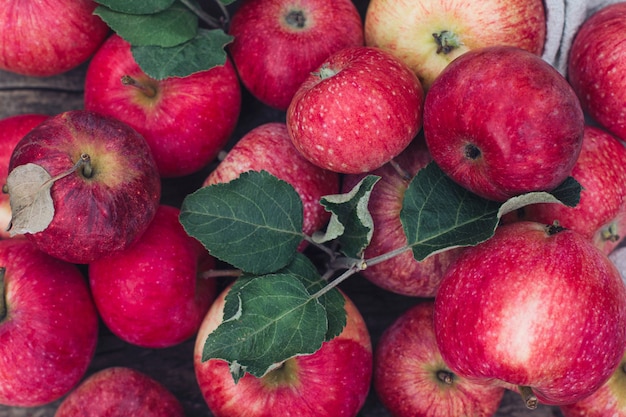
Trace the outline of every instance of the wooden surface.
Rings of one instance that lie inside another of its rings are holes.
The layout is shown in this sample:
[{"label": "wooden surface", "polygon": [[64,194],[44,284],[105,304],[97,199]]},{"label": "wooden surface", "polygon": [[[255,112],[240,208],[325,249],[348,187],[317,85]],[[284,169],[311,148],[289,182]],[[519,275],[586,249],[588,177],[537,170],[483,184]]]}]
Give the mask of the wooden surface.
[{"label": "wooden surface", "polygon": [[[130,345],[115,337],[102,325],[97,353],[86,375],[110,366],[127,366],[139,369],[159,381],[174,393],[184,406],[187,417],[211,416],[196,383],[193,369],[192,356],[194,340],[190,340],[175,347],[164,349],[145,349]],[[64,75],[45,79],[31,78],[0,72],[0,118],[31,112],[43,113],[52,115],[62,111],[82,108],[82,91],[85,66],[83,66]],[[374,345],[386,327],[417,300],[393,294],[379,289],[357,275],[349,279],[342,287],[360,309],[368,324]],[[244,92],[244,105],[238,127],[232,138],[231,144],[252,128],[266,122],[284,120],[284,113],[265,107]],[[163,201],[178,205],[186,193],[195,191],[211,168],[210,165],[205,171],[183,178],[163,181]],[[496,416],[532,416],[536,417],[561,416],[558,408],[542,406],[531,412],[524,407],[518,395],[510,392],[506,395]],[[0,406],[0,417],[52,417],[60,400],[45,406],[34,408],[13,408]],[[371,390],[369,398],[359,417],[385,417],[389,415]]]}]

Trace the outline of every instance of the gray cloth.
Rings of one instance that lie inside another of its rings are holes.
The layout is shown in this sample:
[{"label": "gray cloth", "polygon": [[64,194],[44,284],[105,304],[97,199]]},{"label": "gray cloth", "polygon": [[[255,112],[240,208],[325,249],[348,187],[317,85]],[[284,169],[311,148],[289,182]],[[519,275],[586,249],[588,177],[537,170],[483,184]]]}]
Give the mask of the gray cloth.
[{"label": "gray cloth", "polygon": [[545,0],[547,19],[547,35],[546,42],[544,46],[543,58],[554,66],[561,74],[566,75],[567,67],[567,59],[570,46],[578,29],[583,22],[594,13],[607,5],[620,2],[620,0]]}]

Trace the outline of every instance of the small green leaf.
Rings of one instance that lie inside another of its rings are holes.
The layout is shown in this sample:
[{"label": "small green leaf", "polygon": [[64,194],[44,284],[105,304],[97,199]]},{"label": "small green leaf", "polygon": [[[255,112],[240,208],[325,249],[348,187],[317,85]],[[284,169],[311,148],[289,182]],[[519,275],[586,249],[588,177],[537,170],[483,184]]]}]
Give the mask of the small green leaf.
[{"label": "small green leaf", "polygon": [[197,35],[192,39],[179,45],[167,48],[156,46],[147,46],[136,45],[131,48],[134,59],[146,74],[155,79],[160,80],[170,77],[184,77],[200,71],[205,71],[217,66],[225,64],[227,57],[225,46],[233,40],[232,36],[227,34],[221,29],[208,30],[199,28]]},{"label": "small green leaf", "polygon": [[[345,299],[338,289],[334,288],[319,297],[319,300],[326,310],[328,322],[328,328],[325,340],[328,341],[339,335],[345,326],[346,322]],[[312,297],[329,283],[321,278],[315,266],[308,257],[300,253],[298,253],[292,262],[287,266],[277,272],[295,276],[303,283]]]},{"label": "small green leaf", "polygon": [[303,208],[301,199],[293,187],[288,183],[279,179],[265,171],[260,172],[248,171],[233,181],[204,187],[188,195],[184,200],[181,207],[180,220],[187,233],[202,242],[212,255],[246,272],[257,274],[264,274],[274,272],[288,265],[293,259],[302,240]]},{"label": "small green leaf", "polygon": [[136,15],[119,12],[100,6],[93,12],[101,17],[110,28],[134,47],[148,45],[154,47],[173,47],[184,43],[194,38],[198,32],[198,17],[184,6],[177,3],[165,10],[157,13],[144,15]]},{"label": "small green leaf", "polygon": [[217,358],[229,361],[235,383],[247,372],[257,377],[261,377],[288,359],[299,355],[312,354],[320,348],[327,334],[327,325],[326,312],[319,300],[312,298],[306,287],[297,277],[287,274],[271,274],[246,279],[237,291],[229,291],[226,297],[226,305],[233,304],[237,307],[228,307],[230,314],[224,315],[225,319],[207,338],[203,350],[202,361]]},{"label": "small green leaf", "polygon": [[433,161],[432,162],[416,174],[406,191],[400,216],[403,227],[415,259],[420,261],[432,254],[449,248],[474,245],[488,239],[493,235],[501,217],[506,213],[529,204],[548,202],[555,202],[573,206],[579,203],[581,186],[572,176],[550,193],[544,192],[533,192],[514,197],[503,203],[488,200],[474,194],[452,181]]},{"label": "small green leaf", "polygon": [[368,175],[347,193],[324,196],[321,200],[321,204],[332,214],[325,233],[316,233],[311,237],[318,243],[323,243],[331,240],[338,239],[341,245],[342,252],[348,257],[359,258],[364,250],[370,243],[374,228],[373,221],[368,209],[369,198],[374,185],[380,180],[380,176]]},{"label": "small green leaf", "polygon": [[229,5],[233,3],[238,0],[219,0],[219,2],[223,5]]},{"label": "small green leaf", "polygon": [[150,14],[159,12],[164,10],[171,6],[177,0],[143,0],[139,1],[125,0],[95,0],[95,2],[114,11],[130,14]]}]

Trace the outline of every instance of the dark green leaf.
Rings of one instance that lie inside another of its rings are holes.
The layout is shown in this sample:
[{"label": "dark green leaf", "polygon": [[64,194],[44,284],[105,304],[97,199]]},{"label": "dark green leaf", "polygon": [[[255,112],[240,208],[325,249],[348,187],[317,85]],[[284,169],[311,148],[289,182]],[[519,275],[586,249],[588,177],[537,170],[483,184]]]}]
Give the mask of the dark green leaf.
[{"label": "dark green leaf", "polygon": [[229,307],[229,314],[224,316],[225,320],[208,336],[203,349],[203,361],[215,358],[223,359],[230,363],[231,374],[236,382],[247,372],[259,378],[286,360],[298,355],[311,354],[320,348],[325,339],[327,331],[326,311],[319,300],[312,298],[304,284],[296,276],[285,274],[271,274],[247,279],[236,292],[231,290],[226,297],[226,304],[234,304],[237,308]]},{"label": "dark green leaf", "polygon": [[233,181],[204,187],[185,197],[181,207],[180,220],[187,233],[202,242],[212,255],[246,272],[257,274],[264,274],[274,272],[288,265],[293,259],[302,240],[303,207],[300,197],[290,184],[275,177],[265,171],[260,172],[248,171]]},{"label": "dark green leaf", "polygon": [[164,10],[171,6],[176,0],[143,0],[139,1],[135,0],[95,0],[95,2],[112,10],[123,13],[132,14],[150,14],[159,12]]},{"label": "dark green leaf", "polygon": [[219,0],[221,4],[225,5],[229,5],[233,3],[238,0]]},{"label": "dark green leaf", "polygon": [[[325,340],[328,341],[339,335],[345,326],[346,322],[345,299],[338,289],[334,288],[320,296],[319,300],[326,310],[328,322],[328,328]],[[288,274],[298,278],[305,286],[308,292],[313,296],[327,285],[328,281],[322,280],[316,268],[309,258],[299,252],[292,262],[278,273]]]},{"label": "dark green leaf", "polygon": [[372,189],[381,177],[368,175],[347,193],[325,196],[321,200],[321,204],[332,214],[326,232],[314,234],[313,239],[320,244],[335,239],[339,240],[342,252],[348,257],[359,258],[364,250],[370,243],[374,228],[373,221],[368,209],[368,204]]},{"label": "dark green leaf", "polygon": [[169,48],[179,45],[194,39],[198,32],[198,16],[182,5],[177,3],[166,9],[157,13],[142,15],[134,15],[116,11],[100,6],[93,12],[104,20],[112,30],[127,41],[134,47],[142,46],[161,47]]},{"label": "dark green leaf", "polygon": [[228,57],[224,48],[234,38],[220,29],[209,30],[199,29],[196,37],[182,44],[167,48],[155,46],[135,46],[131,48],[134,59],[146,74],[155,79],[160,80],[170,77],[184,77],[200,71],[206,71],[216,66],[223,65]]},{"label": "dark green leaf", "polygon": [[408,240],[408,245],[412,248],[414,257],[419,261],[434,253],[453,247],[475,245],[493,236],[501,216],[506,213],[529,204],[548,202],[577,205],[580,195],[580,185],[571,177],[550,193],[544,192],[533,192],[514,197],[503,203],[487,200],[476,195],[452,181],[433,161],[417,173],[406,191],[400,216],[404,231]]}]

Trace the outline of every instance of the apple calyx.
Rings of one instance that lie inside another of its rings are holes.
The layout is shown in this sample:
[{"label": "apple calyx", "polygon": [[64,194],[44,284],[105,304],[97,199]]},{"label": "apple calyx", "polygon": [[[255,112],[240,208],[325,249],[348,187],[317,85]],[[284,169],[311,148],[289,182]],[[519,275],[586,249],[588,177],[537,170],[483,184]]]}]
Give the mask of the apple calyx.
[{"label": "apple calyx", "polygon": [[303,11],[295,9],[297,10],[290,10],[286,16],[285,15],[285,20],[288,25],[296,29],[303,29],[306,25],[306,18]]},{"label": "apple calyx", "polygon": [[0,321],[3,321],[6,317],[7,313],[6,298],[6,288],[5,279],[6,267],[0,267]]},{"label": "apple calyx", "polygon": [[603,241],[605,241],[616,242],[620,240],[620,235],[618,234],[617,227],[616,225],[612,223],[607,228],[603,228],[601,232],[601,236]]},{"label": "apple calyx", "polygon": [[461,46],[462,43],[460,41],[458,35],[453,32],[446,30],[439,31],[441,32],[431,33],[437,45],[436,54],[448,54],[457,48]]},{"label": "apple calyx", "polygon": [[313,76],[314,75],[318,77],[322,80],[329,78],[337,74],[339,72],[331,68],[326,64],[325,64],[321,66],[317,72],[313,72]]},{"label": "apple calyx", "polygon": [[147,83],[143,83],[137,80],[129,75],[125,75],[121,77],[121,83],[126,86],[130,86],[136,88],[142,92],[146,96],[150,98],[154,98],[157,94],[157,89],[152,85]]},{"label": "apple calyx", "polygon": [[466,144],[464,150],[464,154],[467,159],[475,160],[479,158],[482,154],[480,148],[479,148],[475,145],[471,143],[467,143],[469,144]]},{"label": "apple calyx", "polygon": [[550,236],[554,235],[565,230],[566,230],[566,228],[562,226],[561,226],[559,222],[555,220],[552,225],[546,225],[546,233]]},{"label": "apple calyx", "polygon": [[518,386],[519,392],[525,404],[528,409],[536,409],[538,405],[538,400],[531,387],[527,386]]},{"label": "apple calyx", "polygon": [[446,385],[450,385],[454,384],[455,374],[450,371],[446,370],[438,370],[436,373],[437,380]]},{"label": "apple calyx", "polygon": [[261,377],[263,385],[269,388],[276,389],[280,387],[296,385],[299,380],[298,375],[298,365],[295,359],[292,358],[285,361],[265,375]]}]

